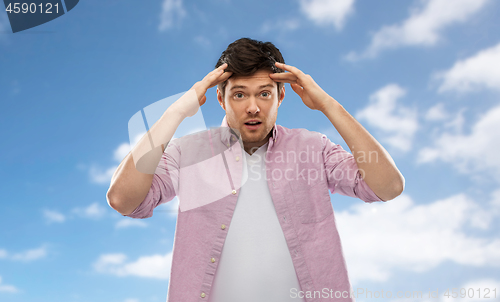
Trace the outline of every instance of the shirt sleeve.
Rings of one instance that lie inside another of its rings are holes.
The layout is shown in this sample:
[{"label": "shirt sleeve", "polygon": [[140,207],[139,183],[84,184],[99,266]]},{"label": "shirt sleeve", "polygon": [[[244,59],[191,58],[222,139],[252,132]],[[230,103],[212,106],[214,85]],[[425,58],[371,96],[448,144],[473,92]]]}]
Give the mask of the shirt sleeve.
[{"label": "shirt sleeve", "polygon": [[163,203],[165,203],[173,199],[178,191],[179,166],[180,154],[180,150],[178,145],[171,141],[165,150],[156,169],[151,186],[145,198],[137,208],[131,213],[127,215],[123,215],[133,218],[145,218],[152,217],[154,208]]},{"label": "shirt sleeve", "polygon": [[359,170],[355,159],[353,155],[345,150],[339,145],[332,142],[324,135],[322,135],[323,149],[323,155],[328,182],[328,186],[331,193],[338,193],[345,196],[356,197],[366,202],[385,201],[378,197],[366,183],[363,179]]}]

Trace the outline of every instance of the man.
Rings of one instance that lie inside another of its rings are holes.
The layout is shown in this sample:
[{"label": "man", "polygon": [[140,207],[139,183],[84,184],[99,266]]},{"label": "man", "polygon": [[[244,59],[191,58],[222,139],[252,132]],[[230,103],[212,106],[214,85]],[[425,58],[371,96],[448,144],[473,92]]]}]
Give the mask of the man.
[{"label": "man", "polygon": [[[390,200],[402,193],[404,186],[404,179],[389,154],[338,102],[319,87],[312,78],[293,66],[286,65],[279,50],[271,43],[242,38],[230,44],[218,60],[216,67],[169,108],[122,162],[113,176],[107,196],[109,205],[125,216],[140,218],[150,217],[155,207],[178,196],[180,204],[175,235],[172,266],[167,301],[352,301],[349,281],[328,191],[359,198],[367,202]],[[285,96],[284,82],[289,84],[308,108],[323,112],[351,149],[352,155],[321,134],[303,129],[289,129],[275,124],[279,107]],[[178,125],[186,118],[193,115],[206,100],[205,91],[217,85],[217,100],[226,114],[221,127],[170,141]],[[376,160],[366,159],[367,154],[376,154]]]}]

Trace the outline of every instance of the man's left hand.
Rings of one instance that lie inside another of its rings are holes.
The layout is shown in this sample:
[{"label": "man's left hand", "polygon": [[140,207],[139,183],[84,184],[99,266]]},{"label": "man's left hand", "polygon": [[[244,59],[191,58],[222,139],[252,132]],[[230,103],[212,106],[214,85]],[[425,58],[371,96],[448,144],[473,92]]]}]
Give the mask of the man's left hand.
[{"label": "man's left hand", "polygon": [[313,79],[310,75],[304,73],[299,69],[293,66],[277,62],[274,64],[279,68],[288,71],[284,73],[270,73],[270,78],[277,82],[289,83],[292,88],[301,98],[304,104],[311,109],[324,112],[326,108],[336,101],[321,88]]}]

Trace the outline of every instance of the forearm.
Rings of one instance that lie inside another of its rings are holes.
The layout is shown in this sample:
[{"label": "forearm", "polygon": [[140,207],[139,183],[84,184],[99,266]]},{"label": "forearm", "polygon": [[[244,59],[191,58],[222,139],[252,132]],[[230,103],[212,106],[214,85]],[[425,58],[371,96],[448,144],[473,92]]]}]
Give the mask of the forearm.
[{"label": "forearm", "polygon": [[136,169],[131,152],[129,153],[120,164],[113,176],[107,194],[108,204],[115,210],[124,215],[130,214],[144,199],[151,186],[154,175],[140,172]]},{"label": "forearm", "polygon": [[162,116],[150,129],[133,148],[119,166],[113,175],[107,195],[108,202],[110,206],[122,214],[127,215],[131,213],[145,198],[152,184],[154,174],[166,146],[173,136],[177,128],[184,118],[192,116],[198,111],[199,107],[205,103],[206,99],[205,93],[208,89],[225,81],[232,75],[232,72],[225,72],[226,62],[206,75],[202,80],[197,82],[178,100],[167,109]]},{"label": "forearm", "polygon": [[[198,101],[195,93],[189,91],[185,95],[167,109],[162,116],[139,141],[121,163],[113,175],[107,195],[109,205],[123,215],[128,215],[143,201],[151,186],[155,171],[161,159],[164,149],[173,136],[177,128],[184,118],[186,114],[182,107],[177,106],[179,101]],[[186,100],[186,98],[194,98],[194,100]]]},{"label": "forearm", "polygon": [[335,100],[331,97],[331,101],[325,108],[323,112],[342,137],[350,149],[355,159],[364,180],[377,196],[384,200],[390,200],[401,194],[404,188],[404,178],[397,168],[392,158],[379,142],[352,116]]}]

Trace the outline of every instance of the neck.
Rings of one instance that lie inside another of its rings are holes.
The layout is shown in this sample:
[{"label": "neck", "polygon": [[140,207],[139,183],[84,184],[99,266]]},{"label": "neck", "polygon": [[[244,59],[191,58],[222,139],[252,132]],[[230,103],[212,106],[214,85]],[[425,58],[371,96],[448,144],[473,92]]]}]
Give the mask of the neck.
[{"label": "neck", "polygon": [[244,149],[248,154],[252,155],[255,151],[266,143],[267,143],[272,134],[272,130],[262,141],[256,142],[243,142],[244,148]]}]

